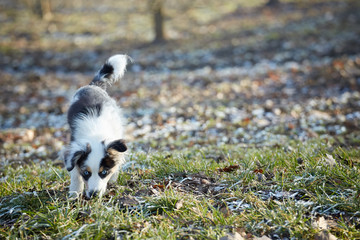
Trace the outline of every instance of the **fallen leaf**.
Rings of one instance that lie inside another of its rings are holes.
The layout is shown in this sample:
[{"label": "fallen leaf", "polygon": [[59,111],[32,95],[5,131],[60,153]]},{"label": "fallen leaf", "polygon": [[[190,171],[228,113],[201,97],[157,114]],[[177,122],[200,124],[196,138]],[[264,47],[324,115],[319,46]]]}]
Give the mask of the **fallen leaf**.
[{"label": "fallen leaf", "polygon": [[160,189],[164,189],[166,187],[164,185],[160,184],[157,184],[153,185],[154,190],[156,188]]},{"label": "fallen leaf", "polygon": [[288,126],[289,129],[294,129],[295,127],[295,125],[291,123],[289,123]]},{"label": "fallen leaf", "polygon": [[60,104],[64,103],[66,99],[65,98],[64,96],[59,96],[55,98],[56,102],[56,103]]},{"label": "fallen leaf", "polygon": [[250,124],[251,120],[251,119],[247,117],[248,118],[243,119],[241,123],[242,126],[246,126]]},{"label": "fallen leaf", "polygon": [[319,217],[318,217],[312,224],[313,227],[321,230],[327,230],[328,228],[328,224],[326,220],[323,216]]},{"label": "fallen leaf", "polygon": [[108,195],[111,196],[115,196],[116,195],[116,191],[114,190],[110,190],[112,191],[109,191]]},{"label": "fallen leaf", "polygon": [[264,171],[261,169],[256,169],[252,172],[256,173],[260,173],[263,174]]},{"label": "fallen leaf", "polygon": [[333,63],[334,68],[338,70],[340,70],[344,69],[345,64],[344,63],[343,61],[338,60],[334,60]]},{"label": "fallen leaf", "polygon": [[180,199],[180,200],[176,202],[175,207],[175,209],[179,210],[179,209],[183,207],[184,200],[182,199]]},{"label": "fallen leaf", "polygon": [[211,182],[209,180],[205,179],[201,179],[201,183],[207,185],[211,184]]},{"label": "fallen leaf", "polygon": [[230,165],[230,166],[219,169],[220,168],[216,169],[220,172],[230,172],[235,171],[235,170],[240,168],[239,165]]},{"label": "fallen leaf", "polygon": [[268,73],[268,77],[274,81],[276,82],[280,80],[280,76],[275,72],[273,71],[269,71]]}]

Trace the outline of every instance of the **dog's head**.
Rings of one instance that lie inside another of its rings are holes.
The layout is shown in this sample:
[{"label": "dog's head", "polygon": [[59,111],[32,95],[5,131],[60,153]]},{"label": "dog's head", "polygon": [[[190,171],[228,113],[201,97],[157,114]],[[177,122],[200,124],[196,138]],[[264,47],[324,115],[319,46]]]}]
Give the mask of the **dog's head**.
[{"label": "dog's head", "polygon": [[85,184],[86,196],[89,198],[96,196],[101,196],[106,190],[107,184],[113,174],[118,170],[119,164],[121,164],[124,159],[123,153],[127,150],[127,146],[123,140],[115,140],[105,145],[105,142],[91,143],[87,143],[86,146],[75,145],[78,150],[73,150],[65,154],[66,169],[71,172],[75,167],[83,179]]}]

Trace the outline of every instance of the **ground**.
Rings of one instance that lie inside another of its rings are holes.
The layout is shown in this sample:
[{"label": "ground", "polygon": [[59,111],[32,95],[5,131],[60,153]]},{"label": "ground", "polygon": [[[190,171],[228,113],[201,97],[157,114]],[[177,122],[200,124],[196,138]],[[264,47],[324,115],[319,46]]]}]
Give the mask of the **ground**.
[{"label": "ground", "polygon": [[[239,0],[219,5],[216,0],[186,8],[182,14],[174,10],[178,5],[167,5],[167,43],[151,45],[151,33],[145,9],[128,6],[80,6],[57,9],[49,19],[39,19],[22,6],[9,1],[2,2],[0,37],[0,237],[6,239],[20,238],[69,239],[75,238],[96,239],[147,238],[190,239],[230,239],[235,236],[247,239],[267,238],[276,239],[353,239],[360,238],[360,51],[360,3],[356,1],[285,1],[275,8],[264,7],[263,1],[252,7]],[[106,58],[117,53],[126,53],[134,59],[122,81],[111,88],[110,93],[123,109],[128,123],[126,139],[129,146],[127,160],[116,184],[109,186],[109,191],[101,200],[68,199],[69,176],[58,155],[69,140],[69,128],[66,123],[66,113],[71,98],[77,88],[88,83]],[[128,13],[121,17],[117,12]]]}]

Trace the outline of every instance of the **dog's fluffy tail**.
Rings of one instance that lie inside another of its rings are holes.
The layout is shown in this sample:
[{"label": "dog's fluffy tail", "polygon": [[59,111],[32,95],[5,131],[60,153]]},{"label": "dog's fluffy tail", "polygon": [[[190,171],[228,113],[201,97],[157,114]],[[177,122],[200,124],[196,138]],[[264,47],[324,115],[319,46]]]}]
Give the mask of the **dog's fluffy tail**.
[{"label": "dog's fluffy tail", "polygon": [[132,62],[132,60],[129,56],[125,55],[122,55],[118,54],[120,55],[115,55],[109,58],[97,73],[94,78],[90,84],[91,85],[95,85],[100,87],[106,90],[106,87],[117,81],[122,78],[126,70],[126,66],[129,61]]}]

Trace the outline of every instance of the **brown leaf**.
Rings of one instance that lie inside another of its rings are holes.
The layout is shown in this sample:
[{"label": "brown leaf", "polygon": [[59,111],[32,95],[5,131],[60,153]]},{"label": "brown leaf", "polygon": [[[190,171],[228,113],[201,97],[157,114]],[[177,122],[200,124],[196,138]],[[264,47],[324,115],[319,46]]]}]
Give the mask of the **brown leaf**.
[{"label": "brown leaf", "polygon": [[231,165],[227,167],[225,167],[221,169],[218,168],[217,170],[220,172],[230,172],[235,171],[235,170],[240,168],[239,165]]},{"label": "brown leaf", "polygon": [[108,195],[113,196],[117,195],[116,194],[116,191],[113,189],[111,189],[108,193]]},{"label": "brown leaf", "polygon": [[343,61],[338,60],[334,60],[333,63],[333,65],[335,69],[340,70],[344,69],[344,65],[345,66]]},{"label": "brown leaf", "polygon": [[64,96],[60,96],[56,97],[56,103],[60,104],[64,103],[66,99],[65,98]]},{"label": "brown leaf", "polygon": [[276,72],[270,71],[268,73],[269,78],[276,82],[280,80],[280,77]]},{"label": "brown leaf", "polygon": [[289,123],[288,126],[289,129],[294,129],[295,127],[295,125],[291,123]]},{"label": "brown leaf", "polygon": [[264,169],[256,169],[252,172],[257,173],[261,173],[262,175],[264,171],[262,170]]},{"label": "brown leaf", "polygon": [[205,179],[201,179],[201,183],[207,185],[211,184],[211,182],[209,180]]},{"label": "brown leaf", "polygon": [[159,189],[163,189],[166,187],[164,185],[160,184],[154,184],[153,187],[154,189],[158,188]]},{"label": "brown leaf", "polygon": [[251,120],[250,118],[246,118],[242,120],[241,125],[244,126],[248,126],[246,125],[250,124]]}]

